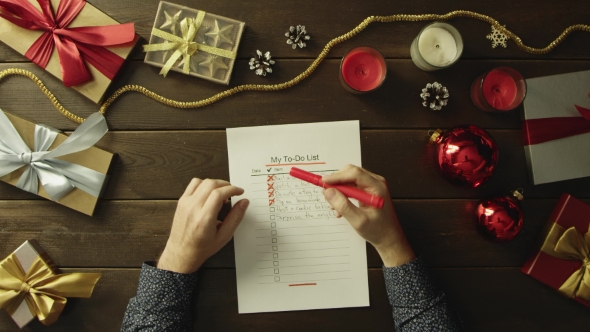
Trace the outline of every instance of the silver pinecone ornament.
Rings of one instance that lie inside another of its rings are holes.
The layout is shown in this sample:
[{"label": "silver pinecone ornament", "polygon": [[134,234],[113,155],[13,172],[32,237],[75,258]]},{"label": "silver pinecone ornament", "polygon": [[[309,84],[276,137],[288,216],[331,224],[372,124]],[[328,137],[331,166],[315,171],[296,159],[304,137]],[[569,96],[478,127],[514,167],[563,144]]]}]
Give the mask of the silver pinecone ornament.
[{"label": "silver pinecone ornament", "polygon": [[269,51],[263,54],[260,50],[257,50],[255,56],[251,58],[249,64],[251,70],[255,70],[256,75],[262,76],[266,76],[267,73],[272,73],[272,69],[271,66],[276,62],[272,59]]},{"label": "silver pinecone ornament", "polygon": [[432,83],[428,83],[420,95],[423,101],[422,105],[436,111],[442,109],[442,107],[447,105],[449,96],[449,93],[446,87],[441,84],[437,82]]},{"label": "silver pinecone ornament", "polygon": [[297,25],[298,27],[290,26],[289,30],[285,33],[285,36],[288,37],[287,44],[292,45],[292,49],[296,49],[298,45],[301,48],[307,47],[306,46],[305,40],[310,40],[311,38],[307,33],[305,26]]}]

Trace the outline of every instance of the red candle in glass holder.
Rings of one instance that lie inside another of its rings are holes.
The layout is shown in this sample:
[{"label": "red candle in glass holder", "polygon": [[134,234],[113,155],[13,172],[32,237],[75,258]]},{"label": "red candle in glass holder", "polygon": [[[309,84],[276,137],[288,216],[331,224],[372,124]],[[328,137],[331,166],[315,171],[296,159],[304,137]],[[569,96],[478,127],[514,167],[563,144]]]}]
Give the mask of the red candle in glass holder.
[{"label": "red candle in glass holder", "polygon": [[480,110],[491,112],[503,112],[512,110],[518,107],[522,102],[526,95],[526,82],[519,72],[509,67],[499,67],[483,74],[476,78],[472,85],[470,93],[473,102]]},{"label": "red candle in glass holder", "polygon": [[483,81],[483,93],[486,100],[490,105],[496,109],[503,110],[507,109],[508,107],[512,105],[516,97],[517,89],[516,81],[509,75],[503,71],[499,70],[491,70],[486,76]]},{"label": "red candle in glass holder", "polygon": [[375,49],[368,47],[358,47],[348,52],[344,57],[341,64],[340,78],[343,86],[349,91],[355,93],[362,93],[371,91],[379,87],[385,79],[387,69],[385,61],[382,55]]}]

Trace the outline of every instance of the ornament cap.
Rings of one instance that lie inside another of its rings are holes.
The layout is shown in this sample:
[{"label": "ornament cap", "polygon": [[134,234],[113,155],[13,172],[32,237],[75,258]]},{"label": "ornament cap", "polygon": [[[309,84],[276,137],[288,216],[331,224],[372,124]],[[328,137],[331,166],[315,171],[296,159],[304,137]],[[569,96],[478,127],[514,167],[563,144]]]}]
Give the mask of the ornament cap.
[{"label": "ornament cap", "polygon": [[432,130],[428,132],[428,134],[430,138],[430,143],[433,144],[438,144],[440,140],[440,138],[443,132],[441,129],[435,129],[437,130]]},{"label": "ornament cap", "polygon": [[512,196],[516,198],[518,201],[522,201],[524,198],[523,194],[523,190],[520,188],[516,190],[514,190],[511,192]]}]

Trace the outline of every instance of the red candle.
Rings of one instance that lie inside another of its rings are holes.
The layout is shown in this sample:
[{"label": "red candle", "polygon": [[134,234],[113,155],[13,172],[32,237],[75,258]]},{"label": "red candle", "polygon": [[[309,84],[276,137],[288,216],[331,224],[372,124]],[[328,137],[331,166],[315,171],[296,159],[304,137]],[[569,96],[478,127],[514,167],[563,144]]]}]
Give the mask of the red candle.
[{"label": "red candle", "polygon": [[518,107],[522,102],[526,94],[526,82],[519,72],[509,67],[499,67],[483,74],[476,78],[472,85],[470,93],[475,106],[481,110],[491,112],[503,112],[512,110]]},{"label": "red candle", "polygon": [[482,88],[485,99],[493,108],[500,110],[508,110],[516,98],[517,90],[516,81],[509,75],[506,72],[496,69],[489,72],[484,79]]},{"label": "red candle", "polygon": [[359,93],[371,91],[379,87],[385,79],[387,69],[385,61],[382,55],[375,49],[368,47],[359,47],[348,52],[342,60],[340,77],[344,87],[349,91]]}]

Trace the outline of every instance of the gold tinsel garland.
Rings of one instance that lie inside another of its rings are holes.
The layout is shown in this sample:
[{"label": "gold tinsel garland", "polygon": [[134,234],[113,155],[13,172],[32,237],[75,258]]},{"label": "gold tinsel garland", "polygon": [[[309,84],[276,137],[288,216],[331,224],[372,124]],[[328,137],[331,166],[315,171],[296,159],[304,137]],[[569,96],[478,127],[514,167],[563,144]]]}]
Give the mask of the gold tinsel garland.
[{"label": "gold tinsel garland", "polygon": [[[457,10],[444,14],[407,15],[402,14],[387,16],[370,16],[352,30],[328,42],[322,51],[309,67],[296,77],[286,82],[277,84],[247,84],[238,86],[216,94],[208,98],[191,102],[182,102],[166,98],[139,85],[127,85],[116,90],[102,105],[99,110],[103,115],[110,105],[119,97],[125,93],[131,91],[138,92],[165,105],[183,109],[203,107],[214,103],[222,99],[243,91],[275,91],[284,89],[294,86],[312,74],[334,46],[356,36],[370,24],[374,22],[420,21],[443,21],[458,17],[469,17],[489,23],[511,40],[515,42],[518,48],[528,53],[537,54],[545,54],[550,52],[568,36],[572,31],[581,31],[590,32],[590,26],[582,24],[573,25],[567,28],[552,42],[544,48],[535,48],[525,45],[520,38],[491,17],[470,11]],[[0,71],[0,79],[12,75],[19,75],[27,77],[34,81],[53,104],[57,110],[70,120],[79,123],[83,122],[84,118],[75,115],[64,108],[38,77],[28,70],[12,68]]]}]

